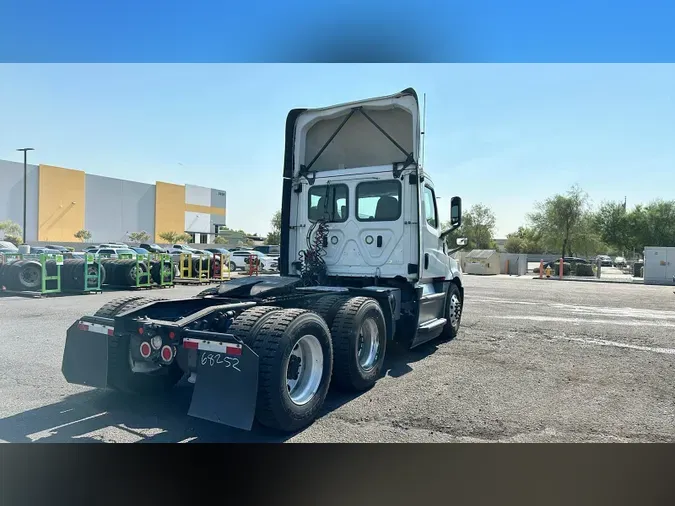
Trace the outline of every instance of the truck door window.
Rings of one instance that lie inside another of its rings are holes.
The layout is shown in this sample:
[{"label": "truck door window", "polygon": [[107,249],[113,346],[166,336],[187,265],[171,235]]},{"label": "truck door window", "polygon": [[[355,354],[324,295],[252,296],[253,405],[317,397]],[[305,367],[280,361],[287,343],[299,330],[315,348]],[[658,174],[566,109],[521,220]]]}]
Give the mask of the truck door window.
[{"label": "truck door window", "polygon": [[360,221],[395,221],[399,219],[401,215],[401,183],[397,180],[389,180],[385,181],[376,181],[359,183],[356,188],[357,211],[357,219]]},{"label": "truck door window", "polygon": [[335,185],[319,185],[311,187],[308,193],[308,216],[311,221],[316,221],[322,218],[329,222],[343,222],[347,220],[348,216],[348,187],[342,183]]},{"label": "truck door window", "polygon": [[438,224],[436,200],[433,190],[429,186],[424,186],[424,203],[425,215],[427,223],[433,228],[437,228]]}]

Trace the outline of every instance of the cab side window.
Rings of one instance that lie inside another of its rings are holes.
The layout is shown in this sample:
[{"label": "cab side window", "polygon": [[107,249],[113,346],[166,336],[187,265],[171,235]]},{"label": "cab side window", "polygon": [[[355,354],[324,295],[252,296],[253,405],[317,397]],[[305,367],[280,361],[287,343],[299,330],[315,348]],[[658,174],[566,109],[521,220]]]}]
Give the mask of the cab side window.
[{"label": "cab side window", "polygon": [[433,189],[425,185],[424,190],[424,207],[426,220],[429,225],[435,229],[438,227],[438,218],[437,213],[436,200]]}]

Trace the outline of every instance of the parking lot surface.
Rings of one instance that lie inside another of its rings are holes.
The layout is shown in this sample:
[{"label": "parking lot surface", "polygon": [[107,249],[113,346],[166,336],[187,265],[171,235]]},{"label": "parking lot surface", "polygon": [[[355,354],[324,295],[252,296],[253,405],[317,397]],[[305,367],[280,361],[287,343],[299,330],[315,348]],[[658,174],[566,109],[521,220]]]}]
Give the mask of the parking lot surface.
[{"label": "parking lot surface", "polygon": [[[147,400],[67,384],[61,375],[60,366],[67,327],[79,316],[92,313],[110,299],[126,295],[122,292],[48,299],[0,298],[0,440],[7,442],[216,442],[278,441],[299,442],[585,442],[675,442],[675,297],[671,287],[546,281],[523,278],[465,276],[466,300],[460,335],[452,342],[434,342],[408,352],[392,350],[386,362],[386,374],[373,389],[356,397],[330,392],[322,416],[312,426],[292,436],[283,436],[256,426],[252,432],[240,431],[186,416],[192,388],[184,382],[166,397]],[[178,287],[151,294],[158,297],[189,297],[203,288]]]}]

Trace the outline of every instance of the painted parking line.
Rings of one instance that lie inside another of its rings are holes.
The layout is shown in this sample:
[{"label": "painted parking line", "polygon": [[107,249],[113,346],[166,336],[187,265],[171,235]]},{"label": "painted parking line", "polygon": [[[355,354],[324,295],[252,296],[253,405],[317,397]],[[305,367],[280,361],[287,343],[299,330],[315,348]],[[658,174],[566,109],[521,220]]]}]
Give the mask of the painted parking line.
[{"label": "painted parking line", "polygon": [[467,303],[480,302],[490,304],[499,304],[504,305],[538,307],[557,312],[563,312],[617,318],[626,318],[637,319],[642,318],[656,320],[671,320],[675,321],[675,311],[643,309],[626,307],[616,307],[588,306],[559,303],[547,303],[539,301],[512,300],[500,298],[483,297],[467,297]]},{"label": "painted parking line", "polygon": [[655,322],[635,319],[631,320],[621,319],[596,319],[568,317],[560,317],[541,315],[489,315],[490,318],[509,320],[518,320],[544,322],[557,322],[581,325],[593,324],[594,325],[611,325],[630,326],[643,327],[647,326],[654,327],[675,327],[675,322],[671,323],[665,322]]}]

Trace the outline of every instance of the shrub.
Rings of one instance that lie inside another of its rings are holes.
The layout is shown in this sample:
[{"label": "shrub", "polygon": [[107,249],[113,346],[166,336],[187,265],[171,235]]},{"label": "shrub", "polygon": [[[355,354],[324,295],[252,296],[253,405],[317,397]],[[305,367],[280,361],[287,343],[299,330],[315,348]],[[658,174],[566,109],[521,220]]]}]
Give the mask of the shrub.
[{"label": "shrub", "polygon": [[576,265],[576,275],[579,276],[593,276],[594,274],[593,266],[590,264],[586,264],[580,263]]}]

